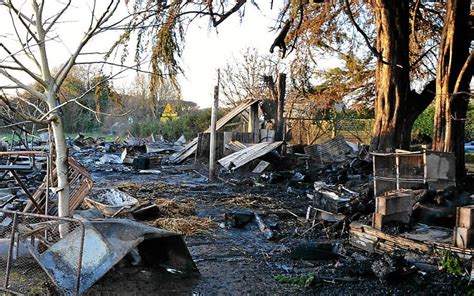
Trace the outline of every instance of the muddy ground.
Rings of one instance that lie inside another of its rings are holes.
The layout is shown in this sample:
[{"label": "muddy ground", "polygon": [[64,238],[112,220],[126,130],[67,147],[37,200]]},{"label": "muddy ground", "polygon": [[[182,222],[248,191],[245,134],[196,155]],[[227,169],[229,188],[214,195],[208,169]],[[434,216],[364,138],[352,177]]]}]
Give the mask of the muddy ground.
[{"label": "muddy ground", "polygon": [[[132,172],[96,171],[92,173],[96,189],[118,187],[142,200],[167,199],[186,204],[192,204],[196,211],[189,215],[213,220],[212,227],[204,229],[202,233],[184,236],[186,243],[200,272],[200,276],[189,277],[122,263],[117,266],[91,288],[88,295],[114,295],[118,294],[149,295],[268,295],[348,295],[367,294],[371,295],[434,294],[467,294],[470,290],[467,279],[452,276],[443,271],[426,271],[408,268],[392,277],[382,280],[377,277],[370,267],[374,262],[380,259],[380,255],[373,255],[354,249],[347,244],[347,226],[343,225],[335,231],[329,231],[331,224],[313,223],[304,221],[308,201],[306,197],[287,194],[285,184],[264,184],[257,186],[251,182],[245,182],[243,177],[226,176],[227,183],[208,184],[205,177],[206,171],[192,165],[178,166],[162,167],[159,174],[144,175]],[[275,240],[267,240],[254,221],[240,229],[225,227],[224,215],[236,209],[245,209],[259,214],[267,221],[273,221],[277,224]],[[324,255],[316,260],[290,259],[292,250],[299,245],[316,241],[340,242],[344,248],[340,256]],[[315,274],[315,279],[305,284],[288,284],[277,281],[275,277],[286,277],[305,276]],[[153,225],[155,217],[144,222]]]}]

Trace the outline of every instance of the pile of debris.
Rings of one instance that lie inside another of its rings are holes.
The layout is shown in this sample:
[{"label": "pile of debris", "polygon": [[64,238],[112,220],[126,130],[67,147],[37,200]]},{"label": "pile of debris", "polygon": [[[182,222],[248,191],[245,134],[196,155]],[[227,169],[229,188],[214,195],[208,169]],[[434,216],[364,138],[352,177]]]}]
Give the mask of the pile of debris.
[{"label": "pile of debris", "polygon": [[150,136],[149,138],[143,139],[130,136],[124,139],[117,138],[112,142],[107,142],[103,139],[96,139],[79,134],[74,140],[68,141],[72,149],[71,155],[78,159],[91,171],[110,171],[127,172],[134,170],[144,173],[160,173],[157,169],[162,163],[166,162],[170,155],[181,150],[186,141],[183,136],[176,141],[171,143],[166,141],[161,137]]},{"label": "pile of debris", "polygon": [[[159,268],[163,266],[191,274],[198,272],[181,235],[176,233],[145,225],[128,218],[117,219],[113,218],[140,210],[137,215],[144,212],[143,206],[138,200],[122,191],[112,189],[91,191],[93,183],[87,169],[72,157],[68,159],[69,164],[68,177],[70,181],[70,190],[69,211],[75,215],[71,218],[57,218],[58,208],[57,176],[54,164],[47,150],[0,152],[0,169],[2,173],[0,181],[0,240],[3,246],[0,256],[5,259],[0,265],[5,278],[4,284],[0,289],[30,294],[51,279],[59,291],[64,294],[83,294],[98,280],[127,255],[134,257],[133,264],[143,264]],[[110,143],[100,140],[79,136],[70,143],[76,157],[83,155],[91,156],[92,161],[87,157],[81,157],[85,164],[96,168],[106,164],[112,166],[123,165],[123,160],[117,161],[116,154],[121,149],[128,150],[145,151],[134,158],[133,165],[142,155],[161,157],[160,152],[169,152],[171,148],[156,148],[159,144],[127,140],[122,143]],[[92,209],[87,211],[76,211],[83,205]],[[29,285],[22,284],[29,279]]]},{"label": "pile of debris", "polygon": [[[292,146],[269,138],[266,130],[265,141],[254,133],[222,132],[219,149],[220,181],[237,189],[249,187],[281,193],[287,202],[297,201],[299,210],[296,214],[286,209],[286,213],[306,229],[293,229],[293,235],[301,239],[289,242],[285,253],[294,260],[313,260],[332,259],[355,266],[361,265],[384,282],[394,277],[412,274],[414,270],[433,271],[444,260],[471,257],[474,240],[474,195],[455,191],[453,155],[428,151],[383,153],[367,153],[366,147],[347,142],[341,135],[322,143],[303,147]],[[92,179],[88,171],[110,171],[160,174],[164,164],[181,163],[190,156],[205,155],[207,136],[202,134],[186,145],[183,137],[172,144],[159,137],[143,139],[130,137],[112,142],[80,135],[69,141],[72,155],[83,164],[69,158],[71,189],[70,212],[85,206],[90,210],[75,212],[74,218],[57,218],[57,197],[55,169],[46,152],[4,152],[0,167],[4,172],[0,185],[0,223],[2,236],[9,251],[5,254],[7,279],[11,271],[6,266],[20,266],[19,256],[26,254],[30,261],[38,263],[63,293],[83,293],[124,257],[131,256],[134,264],[142,263],[171,266],[175,269],[197,271],[181,235],[174,233],[206,235],[216,230],[252,227],[271,244],[283,241],[279,216],[263,211],[264,207],[226,210],[221,223],[198,215],[191,200],[179,201],[160,198],[161,188],[140,184],[141,195],[129,188],[92,190]],[[303,277],[305,285],[316,279],[349,282],[358,281],[357,271],[346,277],[337,266],[330,271],[321,267],[315,275]],[[220,122],[220,128],[245,108],[255,105],[257,101],[247,101]],[[76,281],[68,281],[66,275],[76,274]],[[289,278],[279,277],[280,282],[292,282]],[[4,288],[18,288],[7,283]],[[166,231],[152,226],[162,227],[173,231]]]}]

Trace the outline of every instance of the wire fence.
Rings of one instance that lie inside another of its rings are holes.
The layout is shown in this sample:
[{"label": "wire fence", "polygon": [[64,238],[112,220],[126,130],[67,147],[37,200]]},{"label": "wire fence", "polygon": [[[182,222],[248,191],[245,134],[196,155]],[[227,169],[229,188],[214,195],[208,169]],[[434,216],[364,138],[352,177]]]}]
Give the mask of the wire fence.
[{"label": "wire fence", "polygon": [[[0,289],[6,292],[26,294],[50,294],[55,288],[52,279],[68,282],[72,290],[60,292],[77,296],[80,286],[80,281],[84,240],[84,226],[81,221],[74,219],[19,212],[0,210]],[[64,252],[68,252],[65,260]],[[57,266],[62,266],[58,271]]]}]

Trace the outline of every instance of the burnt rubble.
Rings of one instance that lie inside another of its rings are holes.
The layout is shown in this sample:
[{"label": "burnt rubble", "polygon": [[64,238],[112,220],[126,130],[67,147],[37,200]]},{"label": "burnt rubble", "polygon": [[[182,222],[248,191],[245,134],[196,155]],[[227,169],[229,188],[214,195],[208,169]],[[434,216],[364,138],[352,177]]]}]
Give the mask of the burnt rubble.
[{"label": "burnt rubble", "polygon": [[[156,238],[169,237],[171,246],[175,232],[186,234],[186,243],[190,245],[190,256],[207,272],[207,261],[223,256],[222,268],[228,268],[228,263],[251,254],[256,263],[262,264],[269,275],[278,279],[273,282],[274,287],[305,280],[304,289],[315,292],[329,288],[342,292],[350,285],[357,291],[376,287],[385,293],[396,291],[420,291],[424,288],[444,286],[439,291],[454,291],[444,285],[462,284],[466,290],[471,268],[471,207],[474,203],[474,197],[454,186],[447,180],[441,188],[417,181],[409,187],[401,174],[391,176],[395,157],[418,157],[418,155],[376,155],[378,164],[374,165],[374,156],[367,153],[365,147],[346,143],[341,137],[294,152],[290,145],[284,154],[280,145],[245,146],[233,141],[233,153],[240,153],[224,160],[216,183],[209,183],[206,174],[206,159],[199,158],[180,165],[172,165],[173,154],[186,148],[183,142],[169,143],[163,140],[130,138],[108,142],[104,140],[79,136],[69,142],[72,166],[76,168],[79,192],[73,209],[90,210],[78,212],[70,223],[95,223],[85,233],[86,252],[96,245],[89,245],[88,236],[105,235],[98,221],[139,221],[150,226],[167,228],[169,232],[158,233],[147,228],[144,233],[155,233]],[[14,224],[12,211],[45,212],[45,203],[38,199],[39,211],[24,190],[25,187],[35,199],[47,195],[40,189],[45,186],[48,149],[41,155],[30,156],[4,155],[1,165],[27,165],[29,169],[18,167],[18,175],[24,186],[17,186],[17,180],[6,169],[0,190],[2,202],[1,225],[10,229]],[[124,270],[145,266],[147,247],[134,237],[134,243],[114,255]],[[82,284],[96,293],[107,284],[95,280],[116,276],[113,270],[108,273],[94,273],[94,281]],[[81,236],[72,231],[68,239],[53,241],[58,250],[76,242]],[[46,263],[49,274],[60,269],[61,261],[52,265],[38,252],[38,262]],[[20,222],[23,233],[36,233],[37,223]],[[70,292],[76,288],[54,277],[57,289]],[[200,243],[227,254],[221,255],[199,248]],[[47,213],[54,214],[55,200],[51,195]],[[105,258],[117,253],[101,245]],[[437,282],[426,282],[431,277],[437,278]],[[415,163],[415,169],[408,171],[419,174]],[[432,161],[444,156],[434,155]],[[44,142],[35,145],[46,147]],[[238,251],[245,255],[234,255]]]}]

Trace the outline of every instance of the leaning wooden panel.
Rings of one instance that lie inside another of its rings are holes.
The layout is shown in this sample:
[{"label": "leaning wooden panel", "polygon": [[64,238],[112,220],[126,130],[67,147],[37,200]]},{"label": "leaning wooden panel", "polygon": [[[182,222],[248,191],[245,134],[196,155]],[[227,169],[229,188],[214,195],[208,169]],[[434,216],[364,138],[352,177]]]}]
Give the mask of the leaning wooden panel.
[{"label": "leaning wooden panel", "polygon": [[[69,209],[71,212],[79,207],[82,203],[85,197],[89,192],[93,185],[92,178],[86,169],[73,158],[69,156],[68,161],[69,166],[68,171],[68,179],[70,183],[70,194]],[[45,176],[43,182],[33,196],[33,197],[41,207],[41,214],[45,213],[46,201],[46,181],[47,176]],[[47,214],[52,215],[57,215],[57,193],[50,192],[49,197]],[[57,186],[57,173],[53,164],[50,177],[52,182],[49,188]],[[28,202],[23,212],[39,213],[38,211],[34,206],[32,202]]]}]

